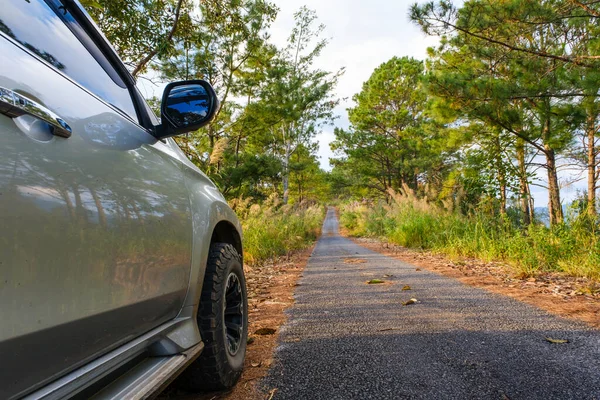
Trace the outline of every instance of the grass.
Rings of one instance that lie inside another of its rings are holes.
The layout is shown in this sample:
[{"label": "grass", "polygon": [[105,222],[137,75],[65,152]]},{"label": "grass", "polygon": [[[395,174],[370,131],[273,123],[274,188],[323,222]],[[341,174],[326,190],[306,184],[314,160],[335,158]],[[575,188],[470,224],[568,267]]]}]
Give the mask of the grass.
[{"label": "grass", "polygon": [[281,205],[276,197],[272,197],[262,204],[256,204],[250,205],[250,199],[232,201],[232,205],[241,220],[244,234],[244,255],[245,261],[251,264],[259,264],[270,258],[288,254],[293,251],[308,247],[316,240],[320,233],[325,211],[323,206],[301,206]]},{"label": "grass", "polygon": [[516,275],[523,277],[533,276],[542,272],[559,272],[574,276],[600,280],[600,238],[593,223],[587,217],[570,217],[565,224],[550,229],[542,225],[532,225],[526,228],[521,228],[504,216],[492,216],[476,213],[466,216],[451,211],[418,198],[408,190],[401,194],[391,193],[391,202],[376,205],[353,202],[340,207],[342,225],[352,236],[365,236],[385,238],[390,242],[411,248],[430,250],[453,257],[471,257],[489,261],[503,261],[513,267]]}]

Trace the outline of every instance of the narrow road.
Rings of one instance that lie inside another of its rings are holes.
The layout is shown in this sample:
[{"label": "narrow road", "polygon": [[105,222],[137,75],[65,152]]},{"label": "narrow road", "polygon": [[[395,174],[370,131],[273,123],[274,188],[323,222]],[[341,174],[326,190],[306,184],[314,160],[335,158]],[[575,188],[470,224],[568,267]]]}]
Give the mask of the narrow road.
[{"label": "narrow road", "polygon": [[[261,384],[269,392],[276,388],[273,399],[578,399],[600,399],[600,332],[583,325],[557,317],[513,299],[465,285],[460,282],[368,250],[338,235],[338,222],[333,209],[329,209],[323,228],[323,232],[296,291],[296,303],[289,311],[289,320],[281,329],[280,341],[269,376]],[[570,340],[565,344],[551,344],[545,337]],[[367,285],[366,281],[375,278],[386,280],[385,284]],[[415,297],[419,303],[403,306],[402,302]],[[404,285],[410,285],[411,291],[402,291]]]}]

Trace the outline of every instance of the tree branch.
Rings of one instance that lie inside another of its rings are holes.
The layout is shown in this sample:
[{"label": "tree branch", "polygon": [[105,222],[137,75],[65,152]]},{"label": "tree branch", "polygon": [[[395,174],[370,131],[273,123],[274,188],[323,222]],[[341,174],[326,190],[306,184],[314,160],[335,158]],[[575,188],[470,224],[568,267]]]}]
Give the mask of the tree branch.
[{"label": "tree branch", "polygon": [[[160,43],[145,57],[138,63],[132,72],[132,74],[135,78],[140,73],[151,60],[154,57],[158,54]],[[182,4],[184,0],[178,0],[175,13],[175,17],[173,25],[171,30],[167,36],[166,42],[170,42],[172,39],[177,29]]]}]

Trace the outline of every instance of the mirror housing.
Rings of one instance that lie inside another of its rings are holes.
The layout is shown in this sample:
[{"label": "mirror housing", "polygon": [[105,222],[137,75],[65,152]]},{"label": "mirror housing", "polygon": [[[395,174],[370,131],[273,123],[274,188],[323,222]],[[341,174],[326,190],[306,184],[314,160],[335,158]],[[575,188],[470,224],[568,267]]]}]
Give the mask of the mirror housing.
[{"label": "mirror housing", "polygon": [[214,117],[219,107],[219,101],[214,90],[210,84],[203,80],[189,80],[170,83],[165,87],[161,103],[161,124],[157,127],[155,136],[160,139],[189,132],[194,131],[210,123]]}]

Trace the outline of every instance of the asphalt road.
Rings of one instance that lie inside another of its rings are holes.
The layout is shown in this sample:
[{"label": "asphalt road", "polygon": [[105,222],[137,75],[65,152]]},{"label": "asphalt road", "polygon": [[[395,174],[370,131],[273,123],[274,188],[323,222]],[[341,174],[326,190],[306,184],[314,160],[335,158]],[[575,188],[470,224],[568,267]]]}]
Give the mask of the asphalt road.
[{"label": "asphalt road", "polygon": [[[465,285],[456,280],[423,270],[419,272],[414,266],[366,249],[338,235],[338,222],[331,208],[323,227],[323,234],[311,257],[295,294],[297,303],[290,309],[288,322],[281,328],[280,341],[269,376],[261,384],[267,392],[276,388],[273,399],[560,399],[600,399],[600,331],[552,315],[516,300]],[[570,340],[565,344],[550,344],[545,337]],[[384,279],[387,284],[367,285],[366,281],[375,278]],[[368,262],[360,264],[348,263],[348,258],[359,258]],[[415,297],[419,303],[403,306],[402,302]],[[402,291],[403,285],[409,285],[412,290]]]}]

